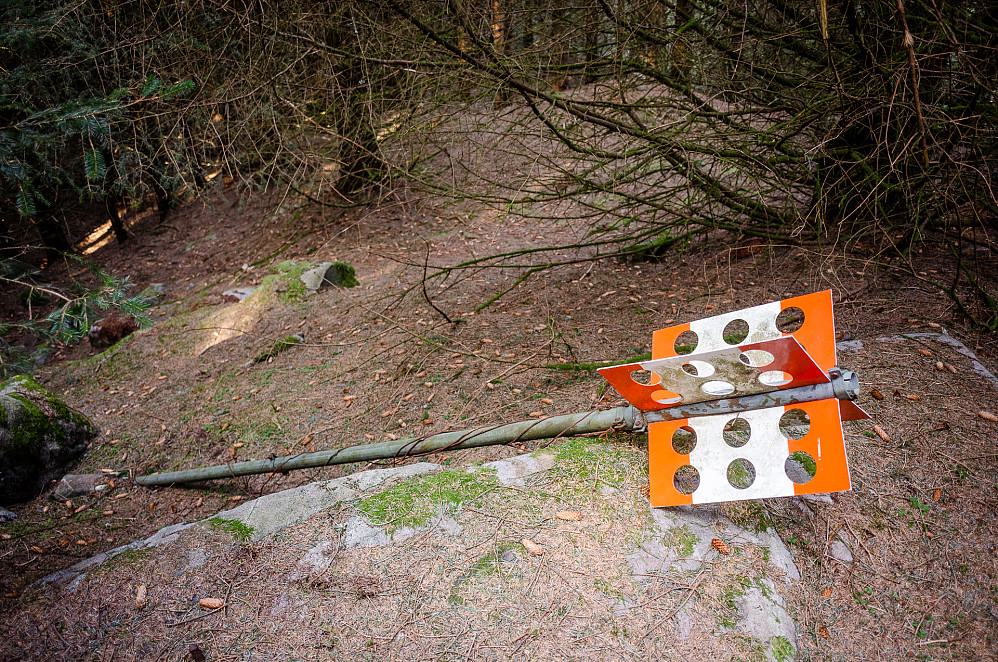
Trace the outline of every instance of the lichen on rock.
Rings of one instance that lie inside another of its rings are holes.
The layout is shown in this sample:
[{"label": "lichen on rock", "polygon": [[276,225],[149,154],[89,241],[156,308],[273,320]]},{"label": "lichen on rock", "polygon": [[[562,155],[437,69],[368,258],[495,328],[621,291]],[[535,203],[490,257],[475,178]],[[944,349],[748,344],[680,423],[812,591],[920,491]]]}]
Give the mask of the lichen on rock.
[{"label": "lichen on rock", "polygon": [[50,480],[61,475],[74,466],[95,434],[94,426],[85,416],[67,405],[28,376],[20,374],[0,384],[0,503],[6,504],[26,501],[38,495]]}]

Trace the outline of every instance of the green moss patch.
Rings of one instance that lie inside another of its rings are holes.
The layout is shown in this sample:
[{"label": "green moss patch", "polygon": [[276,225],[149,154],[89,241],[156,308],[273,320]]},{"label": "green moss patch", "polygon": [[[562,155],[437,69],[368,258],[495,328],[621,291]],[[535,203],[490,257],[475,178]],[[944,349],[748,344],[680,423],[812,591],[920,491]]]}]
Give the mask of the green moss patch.
[{"label": "green moss patch", "polygon": [[770,638],[770,642],[772,649],[773,657],[779,662],[783,662],[787,660],[793,659],[796,651],[794,647],[789,640],[781,636]]},{"label": "green moss patch", "polygon": [[208,520],[208,524],[216,529],[228,532],[235,540],[246,541],[250,540],[254,532],[254,528],[245,524],[238,520],[233,520],[221,518],[217,516]]},{"label": "green moss patch", "polygon": [[686,525],[671,530],[663,537],[663,541],[678,552],[681,557],[688,557],[692,556],[696,545],[699,540],[697,536],[690,532]]},{"label": "green moss patch", "polygon": [[[567,440],[549,449],[555,453],[557,460],[550,474],[560,482],[565,491],[590,494],[599,491],[602,486],[617,490],[623,485],[630,470],[639,466],[634,449],[626,443],[593,438],[580,437]],[[620,437],[611,435],[612,440]]]},{"label": "green moss patch", "polygon": [[479,471],[452,470],[426,476],[417,480],[403,481],[387,490],[360,502],[357,507],[374,524],[387,527],[390,532],[402,527],[420,527],[442,512],[453,512],[463,503],[471,504],[487,492],[492,491],[499,483],[492,475]]}]

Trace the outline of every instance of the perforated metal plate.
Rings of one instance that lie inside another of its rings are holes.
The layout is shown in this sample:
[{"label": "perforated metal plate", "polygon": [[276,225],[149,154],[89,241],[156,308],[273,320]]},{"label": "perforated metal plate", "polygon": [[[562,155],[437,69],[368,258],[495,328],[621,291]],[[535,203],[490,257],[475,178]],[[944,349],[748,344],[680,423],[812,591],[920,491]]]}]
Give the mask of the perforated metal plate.
[{"label": "perforated metal plate", "polygon": [[850,479],[837,399],[829,399],[789,406],[747,411],[737,415],[723,414],[656,423],[649,426],[650,498],[652,506],[658,507],[850,490]]},{"label": "perforated metal plate", "polygon": [[[836,354],[831,289],[819,292],[760,305],[659,330],[653,333],[652,358],[657,359],[677,356],[676,342],[684,332],[689,331],[696,334],[695,346],[689,350],[693,353],[700,353],[727,348],[733,345],[725,340],[725,328],[731,323],[741,320],[749,327],[745,339],[738,339],[737,344],[755,343],[792,335],[825,373],[836,365]],[[781,313],[791,318],[794,311],[798,314],[799,328],[787,333],[781,331],[777,323]]]},{"label": "perforated metal plate", "polygon": [[[767,341],[731,346],[711,351],[604,368],[598,371],[632,405],[644,411],[652,411],[680,404],[690,404],[723,398],[733,398],[816,384],[829,381],[827,374],[815,363],[794,337],[787,336]],[[643,372],[649,383],[641,383],[634,378]]]}]

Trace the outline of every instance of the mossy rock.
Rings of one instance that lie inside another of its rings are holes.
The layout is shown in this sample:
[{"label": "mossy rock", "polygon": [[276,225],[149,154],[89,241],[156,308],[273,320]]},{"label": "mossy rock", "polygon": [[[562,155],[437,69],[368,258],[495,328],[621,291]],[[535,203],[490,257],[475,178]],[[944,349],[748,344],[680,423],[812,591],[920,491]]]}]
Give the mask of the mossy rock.
[{"label": "mossy rock", "polygon": [[306,290],[310,294],[326,286],[331,285],[346,288],[354,287],[360,284],[356,277],[354,266],[341,261],[323,262],[313,268],[301,273],[300,279]]},{"label": "mossy rock", "polygon": [[21,375],[0,383],[0,505],[26,501],[38,496],[52,478],[59,477],[74,467],[95,434],[95,427],[84,415],[66,405],[28,376]]}]

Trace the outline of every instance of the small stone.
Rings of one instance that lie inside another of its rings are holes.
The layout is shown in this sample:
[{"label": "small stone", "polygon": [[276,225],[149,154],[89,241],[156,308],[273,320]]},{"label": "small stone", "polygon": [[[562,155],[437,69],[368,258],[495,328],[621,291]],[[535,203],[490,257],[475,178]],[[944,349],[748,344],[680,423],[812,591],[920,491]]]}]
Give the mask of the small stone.
[{"label": "small stone", "polygon": [[255,288],[249,287],[243,287],[239,288],[234,288],[223,292],[222,296],[224,300],[240,302],[244,301],[255,292]]},{"label": "small stone", "polygon": [[13,521],[18,519],[18,515],[13,512],[0,507],[0,523],[4,523]]},{"label": "small stone", "polygon": [[829,549],[829,555],[843,563],[852,563],[854,559],[851,551],[848,546],[840,538],[836,537],[832,542]]},{"label": "small stone", "polygon": [[305,286],[309,294],[313,294],[320,289],[332,285],[347,288],[355,287],[360,284],[356,277],[354,267],[347,263],[339,261],[323,262],[311,269],[301,274],[300,279]]},{"label": "small stone", "polygon": [[105,488],[105,485],[98,483],[106,477],[100,473],[94,474],[68,474],[63,477],[57,485],[51,496],[55,500],[62,501],[81,496],[87,495]]}]

